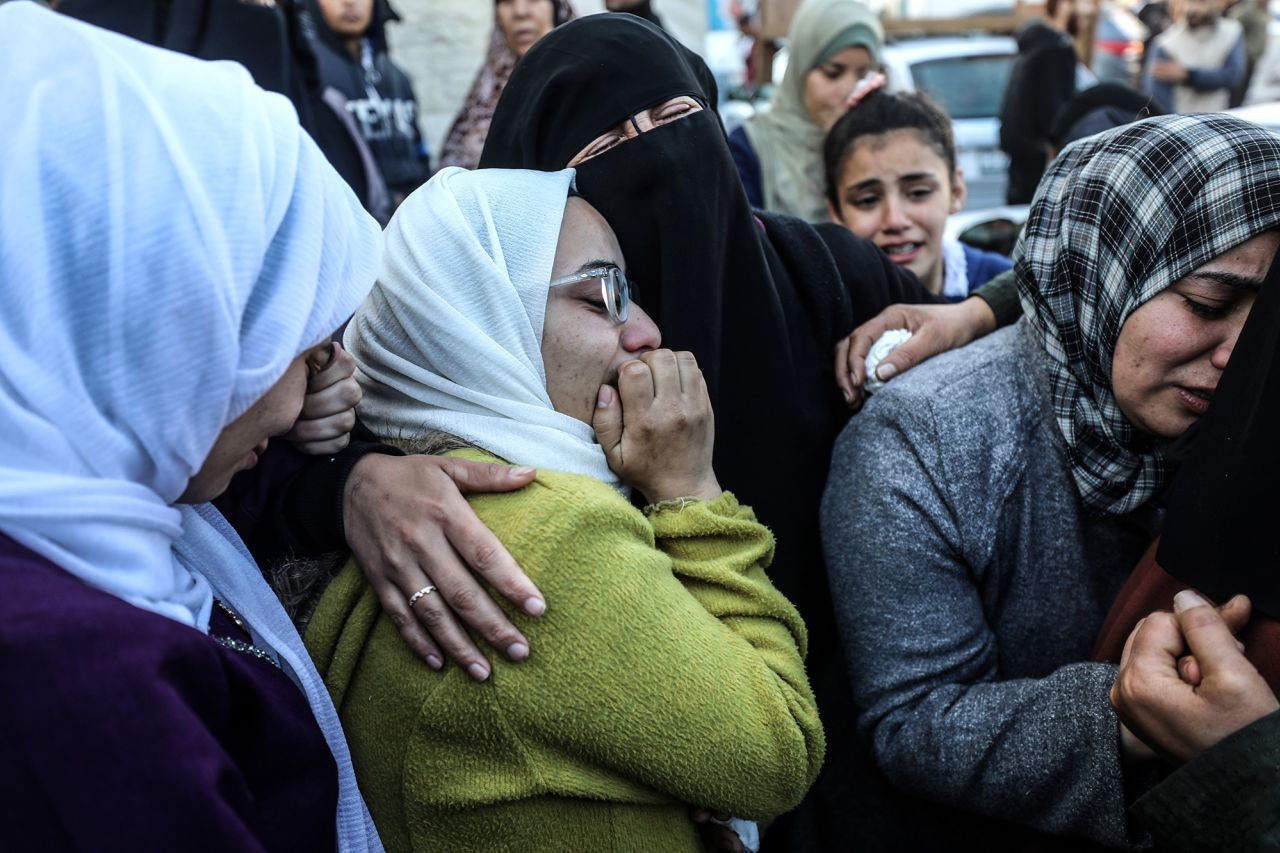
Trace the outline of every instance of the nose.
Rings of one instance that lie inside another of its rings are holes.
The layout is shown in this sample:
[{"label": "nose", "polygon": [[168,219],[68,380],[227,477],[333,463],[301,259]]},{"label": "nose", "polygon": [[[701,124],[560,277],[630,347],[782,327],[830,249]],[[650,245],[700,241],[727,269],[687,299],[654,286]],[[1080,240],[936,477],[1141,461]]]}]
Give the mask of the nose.
[{"label": "nose", "polygon": [[1211,364],[1220,371],[1225,369],[1232,355],[1247,316],[1246,316],[1231,324],[1224,338],[1215,347],[1211,353],[1210,358]]},{"label": "nose", "polygon": [[906,230],[911,224],[906,214],[905,206],[899,198],[894,195],[888,195],[885,199],[885,216],[882,227],[885,232],[896,233]]},{"label": "nose", "polygon": [[660,331],[651,317],[637,303],[631,303],[629,310],[629,316],[622,328],[620,342],[624,352],[637,354],[659,348],[662,342]]}]

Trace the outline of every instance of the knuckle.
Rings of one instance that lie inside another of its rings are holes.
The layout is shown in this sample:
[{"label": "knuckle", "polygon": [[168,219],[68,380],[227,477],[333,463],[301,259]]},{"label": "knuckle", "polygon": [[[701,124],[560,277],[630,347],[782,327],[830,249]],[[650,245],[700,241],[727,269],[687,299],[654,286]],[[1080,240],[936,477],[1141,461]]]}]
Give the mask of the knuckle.
[{"label": "knuckle", "polygon": [[466,612],[474,610],[481,600],[481,593],[476,587],[465,586],[447,592],[447,600],[453,609],[460,612]]},{"label": "knuckle", "polygon": [[415,611],[419,622],[433,634],[448,624],[448,619],[445,611],[441,608],[425,605],[419,602]]},{"label": "knuckle", "polygon": [[491,542],[482,542],[475,547],[471,556],[470,563],[475,570],[483,574],[487,573],[496,567],[499,562],[499,548]]}]

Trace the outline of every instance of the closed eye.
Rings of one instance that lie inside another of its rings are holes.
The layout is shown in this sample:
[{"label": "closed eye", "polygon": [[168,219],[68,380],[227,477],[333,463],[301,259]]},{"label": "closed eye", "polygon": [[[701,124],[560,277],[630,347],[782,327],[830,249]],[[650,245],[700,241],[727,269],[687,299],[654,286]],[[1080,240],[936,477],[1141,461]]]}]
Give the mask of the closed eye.
[{"label": "closed eye", "polygon": [[1220,319],[1228,314],[1232,306],[1228,304],[1219,304],[1201,301],[1182,294],[1183,299],[1190,311],[1197,316],[1208,320]]}]

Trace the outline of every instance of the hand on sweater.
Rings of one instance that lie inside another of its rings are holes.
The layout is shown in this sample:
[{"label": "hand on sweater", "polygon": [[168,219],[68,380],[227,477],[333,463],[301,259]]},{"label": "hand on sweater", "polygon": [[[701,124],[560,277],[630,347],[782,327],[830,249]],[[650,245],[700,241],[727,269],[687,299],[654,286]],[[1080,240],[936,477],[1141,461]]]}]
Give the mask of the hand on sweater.
[{"label": "hand on sweater", "polygon": [[362,392],[354,377],[355,360],[335,341],[326,348],[321,349],[319,355],[308,360],[308,379],[306,395],[301,413],[291,429],[284,437],[293,442],[301,452],[313,455],[332,455],[346,447],[355,424],[355,408],[362,396]]},{"label": "hand on sweater", "polygon": [[661,349],[648,352],[620,366],[617,390],[605,384],[600,389],[592,423],[611,469],[652,503],[683,497],[713,499],[723,493],[712,470],[714,418],[705,381],[692,353]]},{"label": "hand on sweater", "polygon": [[[441,649],[479,681],[489,676],[490,665],[460,625],[459,619],[514,661],[529,656],[529,644],[473,576],[473,570],[504,597],[531,615],[540,615],[546,607],[541,594],[466,501],[462,492],[504,492],[524,487],[534,478],[534,470],[441,457],[370,454],[357,463],[346,483],[343,502],[343,521],[348,543],[385,610],[408,646],[436,670],[443,666]],[[408,599],[430,584],[437,588],[409,607]]]},{"label": "hand on sweater", "polygon": [[[1175,597],[1175,613],[1156,612],[1141,621],[1128,639],[1117,677],[1111,691],[1111,701],[1122,721],[1144,741],[1178,764],[1188,761],[1227,736],[1280,708],[1274,693],[1243,654],[1233,635],[1233,628],[1222,613],[1189,589]],[[1239,623],[1241,612],[1248,616],[1247,599],[1229,601],[1231,619]],[[1194,657],[1194,671],[1181,659],[1187,649]],[[1198,685],[1188,682],[1186,675],[1199,676]]]},{"label": "hand on sweater", "polygon": [[959,303],[947,305],[905,304],[892,305],[870,320],[858,327],[846,338],[836,345],[835,368],[837,383],[851,409],[858,410],[864,402],[862,390],[865,380],[865,360],[872,346],[884,332],[896,329],[906,329],[914,333],[910,339],[897,347],[877,367],[877,376],[885,381],[940,353],[963,346],[975,339],[994,330],[996,326],[995,316],[982,298],[972,297]]}]

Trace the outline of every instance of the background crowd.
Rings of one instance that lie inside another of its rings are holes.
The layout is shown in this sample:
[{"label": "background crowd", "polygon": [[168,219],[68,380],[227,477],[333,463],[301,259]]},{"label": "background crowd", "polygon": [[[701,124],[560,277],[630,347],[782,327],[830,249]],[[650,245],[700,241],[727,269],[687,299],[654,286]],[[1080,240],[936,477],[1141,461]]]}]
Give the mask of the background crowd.
[{"label": "background crowd", "polygon": [[[0,3],[0,625],[2,848],[45,850],[938,850],[968,839],[986,849],[1270,850],[1280,845],[1280,604],[1266,523],[1276,508],[1274,433],[1280,226],[1280,136],[1229,111],[1278,85],[1261,1],[1144,3],[1144,62],[1125,79],[1099,80],[1081,61],[1093,2],[1055,0],[1022,21],[998,116],[1017,246],[973,245],[948,228],[970,199],[958,124],[926,86],[904,87],[887,63],[885,18],[857,0],[802,0],[788,23],[786,68],[736,125],[709,64],[663,28],[660,2],[608,0],[608,13],[581,15],[568,0],[495,0],[488,50],[438,152],[428,149],[414,80],[392,59],[387,27],[421,27],[384,0],[12,0]],[[758,9],[734,6],[740,28],[766,47]]]}]

